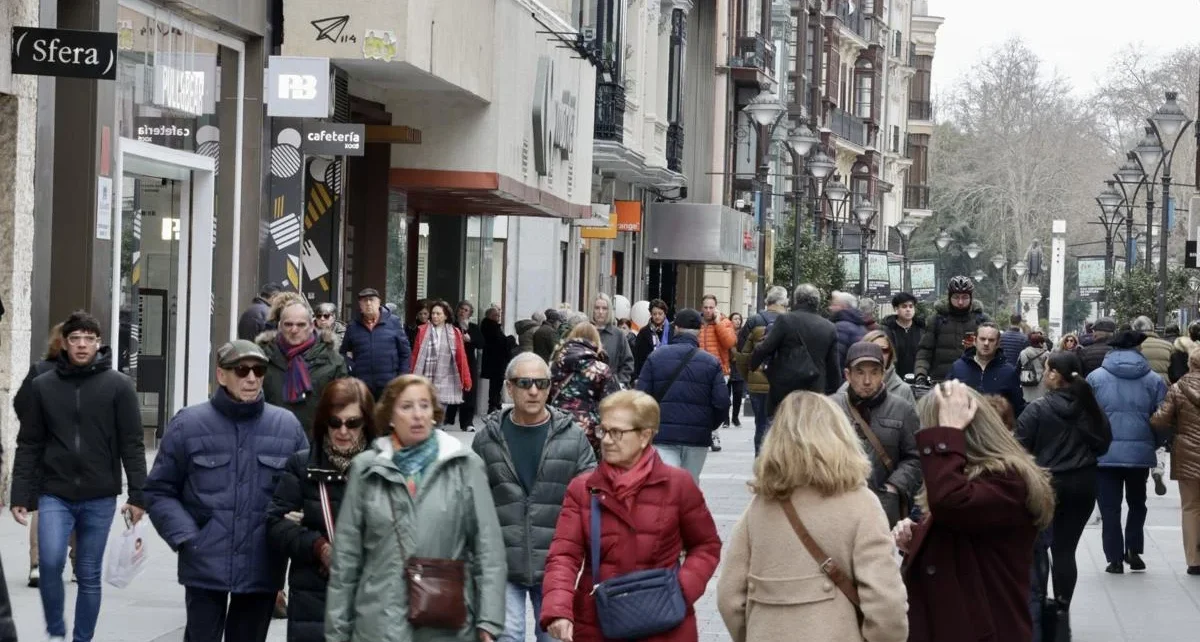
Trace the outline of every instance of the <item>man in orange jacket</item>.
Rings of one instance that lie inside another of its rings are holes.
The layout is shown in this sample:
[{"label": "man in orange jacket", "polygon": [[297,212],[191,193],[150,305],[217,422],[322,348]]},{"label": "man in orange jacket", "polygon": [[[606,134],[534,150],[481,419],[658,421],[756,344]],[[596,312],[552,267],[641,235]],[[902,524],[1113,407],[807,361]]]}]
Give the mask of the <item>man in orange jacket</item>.
[{"label": "man in orange jacket", "polygon": [[[717,296],[710,294],[705,294],[702,299],[702,316],[703,322],[699,336],[699,348],[715,356],[721,364],[723,374],[728,384],[730,374],[731,350],[736,347],[737,339],[737,334],[730,320],[723,315],[718,309]],[[720,439],[715,431],[713,437],[712,451],[717,452],[721,450]],[[728,417],[722,426],[726,428],[729,424]]]}]

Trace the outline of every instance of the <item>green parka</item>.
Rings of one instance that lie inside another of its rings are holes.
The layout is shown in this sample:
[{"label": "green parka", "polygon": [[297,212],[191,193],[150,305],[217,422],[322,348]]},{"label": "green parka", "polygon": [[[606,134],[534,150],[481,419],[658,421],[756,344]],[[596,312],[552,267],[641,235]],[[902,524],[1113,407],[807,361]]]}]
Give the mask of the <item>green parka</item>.
[{"label": "green parka", "polygon": [[267,374],[262,386],[266,402],[281,407],[293,413],[299,421],[306,434],[311,438],[315,413],[325,386],[336,379],[349,376],[344,360],[337,350],[337,340],[330,330],[322,330],[317,332],[317,342],[302,355],[309,368],[312,391],[297,403],[290,403],[285,399],[284,390],[288,361],[276,340],[277,331],[264,331],[255,340],[269,359]]},{"label": "green parka", "polygon": [[[378,438],[370,448],[355,458],[347,474],[347,485],[335,526],[334,550],[327,593],[325,640],[353,642],[477,642],[480,628],[497,639],[504,629],[507,571],[503,538],[482,460],[455,438],[435,430],[439,453],[418,488],[416,498],[410,496],[402,475],[393,462],[393,449],[390,437]],[[407,556],[465,560],[467,565],[466,596],[468,624],[460,631],[412,627],[407,620],[407,587],[403,570]],[[403,538],[404,552],[400,550],[398,535]]]}]

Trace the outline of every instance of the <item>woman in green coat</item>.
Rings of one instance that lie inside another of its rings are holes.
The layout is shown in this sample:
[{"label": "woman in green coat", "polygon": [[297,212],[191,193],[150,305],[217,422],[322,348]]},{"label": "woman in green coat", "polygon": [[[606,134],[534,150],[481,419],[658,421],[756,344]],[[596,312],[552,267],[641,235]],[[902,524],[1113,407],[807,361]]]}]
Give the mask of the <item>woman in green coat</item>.
[{"label": "woman in green coat", "polygon": [[[392,434],[376,439],[372,446],[354,459],[347,475],[347,485],[335,526],[333,557],[327,593],[325,637],[330,642],[492,642],[504,629],[507,569],[501,531],[483,462],[457,439],[433,427],[443,415],[432,384],[421,376],[403,375],[389,383],[376,407],[376,426],[389,426]],[[467,618],[457,629],[416,626],[410,620],[405,563],[411,556],[465,562],[464,600]]]},{"label": "woman in green coat", "polygon": [[269,320],[277,329],[264,332],[255,339],[269,359],[268,370],[262,387],[267,403],[285,408],[294,414],[310,437],[315,413],[325,386],[331,381],[349,376],[343,357],[338,352],[333,334],[327,330],[316,330],[313,313],[306,300],[299,293],[285,292],[273,297]]}]

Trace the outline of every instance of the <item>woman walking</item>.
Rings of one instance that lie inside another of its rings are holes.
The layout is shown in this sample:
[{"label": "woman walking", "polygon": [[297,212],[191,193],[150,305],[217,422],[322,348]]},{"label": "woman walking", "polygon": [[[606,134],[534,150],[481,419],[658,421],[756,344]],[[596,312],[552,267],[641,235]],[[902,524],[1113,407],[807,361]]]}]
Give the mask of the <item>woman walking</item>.
[{"label": "woman walking", "polygon": [[414,375],[403,375],[389,382],[375,410],[375,425],[388,427],[388,434],[377,439],[351,462],[335,532],[335,542],[327,592],[325,639],[381,642],[448,641],[465,642],[492,642],[504,629],[506,580],[507,575],[503,540],[483,462],[457,439],[433,427],[443,417],[436,390],[428,380]]},{"label": "woman walking", "polygon": [[[718,609],[734,642],[829,641],[903,642],[908,639],[907,602],[886,518],[875,495],[865,483],[872,469],[859,440],[841,410],[829,398],[809,392],[789,394],[778,410],[755,466],[755,476],[750,485],[754,497],[733,530],[717,586]],[[811,550],[801,537],[808,536],[820,550]]]},{"label": "woman walking", "polygon": [[439,404],[446,408],[447,425],[453,425],[455,412],[464,400],[464,394],[472,389],[471,372],[466,354],[466,349],[461,330],[453,324],[451,307],[444,301],[429,302],[429,321],[418,328],[412,350],[411,372],[429,380],[434,387]]},{"label": "woman walking", "polygon": [[[1043,385],[1043,375],[1051,353],[1046,346],[1045,335],[1039,331],[1034,331],[1029,334],[1029,346],[1023,349],[1018,356],[1018,371],[1024,398],[1028,403],[1045,395],[1046,389]],[[1068,355],[1074,350],[1067,350]]]},{"label": "woman walking", "polygon": [[1200,576],[1200,349],[1192,349],[1188,359],[1189,371],[1171,386],[1164,402],[1152,418],[1152,424],[1159,431],[1174,433],[1170,477],[1178,482],[1182,507],[1182,529],[1187,575]]},{"label": "woman walking", "polygon": [[[743,399],[746,391],[746,382],[736,366],[731,366],[730,371],[729,386],[731,397],[730,415],[727,425],[731,424],[735,427],[741,427],[741,416]],[[735,332],[740,332],[744,322],[743,314],[735,312],[728,316]],[[738,345],[730,349],[729,364],[736,364],[736,358],[738,351]]]},{"label": "woman walking", "polygon": [[599,407],[604,398],[620,390],[619,384],[605,361],[605,355],[600,347],[600,336],[595,327],[588,323],[580,323],[572,329],[561,349],[557,351],[554,362],[551,366],[551,385],[548,404],[572,414],[579,426],[583,429],[599,460],[600,456],[600,441],[595,435],[595,429],[599,424]]},{"label": "woman walking", "polygon": [[1056,351],[1076,351],[1080,348],[1078,337],[1073,333],[1067,333],[1060,341]]},{"label": "woman walking", "polygon": [[285,408],[294,414],[306,431],[311,431],[317,407],[325,386],[334,380],[348,376],[346,364],[338,351],[333,333],[329,330],[316,330],[313,313],[303,296],[294,292],[282,292],[273,297],[269,319],[277,329],[263,332],[255,339],[269,359],[267,374],[262,385],[266,402]]},{"label": "woman walking", "polygon": [[268,537],[273,548],[290,558],[287,642],[323,642],[326,591],[332,557],[335,524],[344,495],[346,475],[352,460],[377,436],[373,414],[374,400],[366,385],[356,378],[343,378],[326,385],[317,408],[314,423],[311,427],[312,447],[290,457],[279,479],[268,515]]}]

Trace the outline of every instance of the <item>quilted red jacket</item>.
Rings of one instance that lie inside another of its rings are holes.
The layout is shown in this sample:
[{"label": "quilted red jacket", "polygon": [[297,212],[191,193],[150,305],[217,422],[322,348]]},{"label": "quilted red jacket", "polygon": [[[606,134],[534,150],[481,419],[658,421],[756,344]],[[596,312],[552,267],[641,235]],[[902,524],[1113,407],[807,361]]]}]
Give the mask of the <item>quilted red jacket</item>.
[{"label": "quilted red jacket", "polygon": [[[574,642],[601,642],[602,638],[597,622],[594,599],[591,595],[593,571],[590,560],[590,503],[592,491],[599,493],[601,508],[601,580],[639,570],[670,567],[678,562],[681,551],[688,552],[678,576],[689,613],[680,627],[644,642],[694,642],[699,638],[693,605],[701,597],[719,562],[721,543],[714,521],[700,490],[687,472],[663,463],[657,453],[653,453],[654,463],[648,479],[628,510],[613,498],[607,480],[596,471],[579,475],[569,485],[547,560],[543,589],[542,627],[546,627],[554,620],[565,618],[574,622]],[[576,579],[582,566],[583,572],[576,589]]]}]

